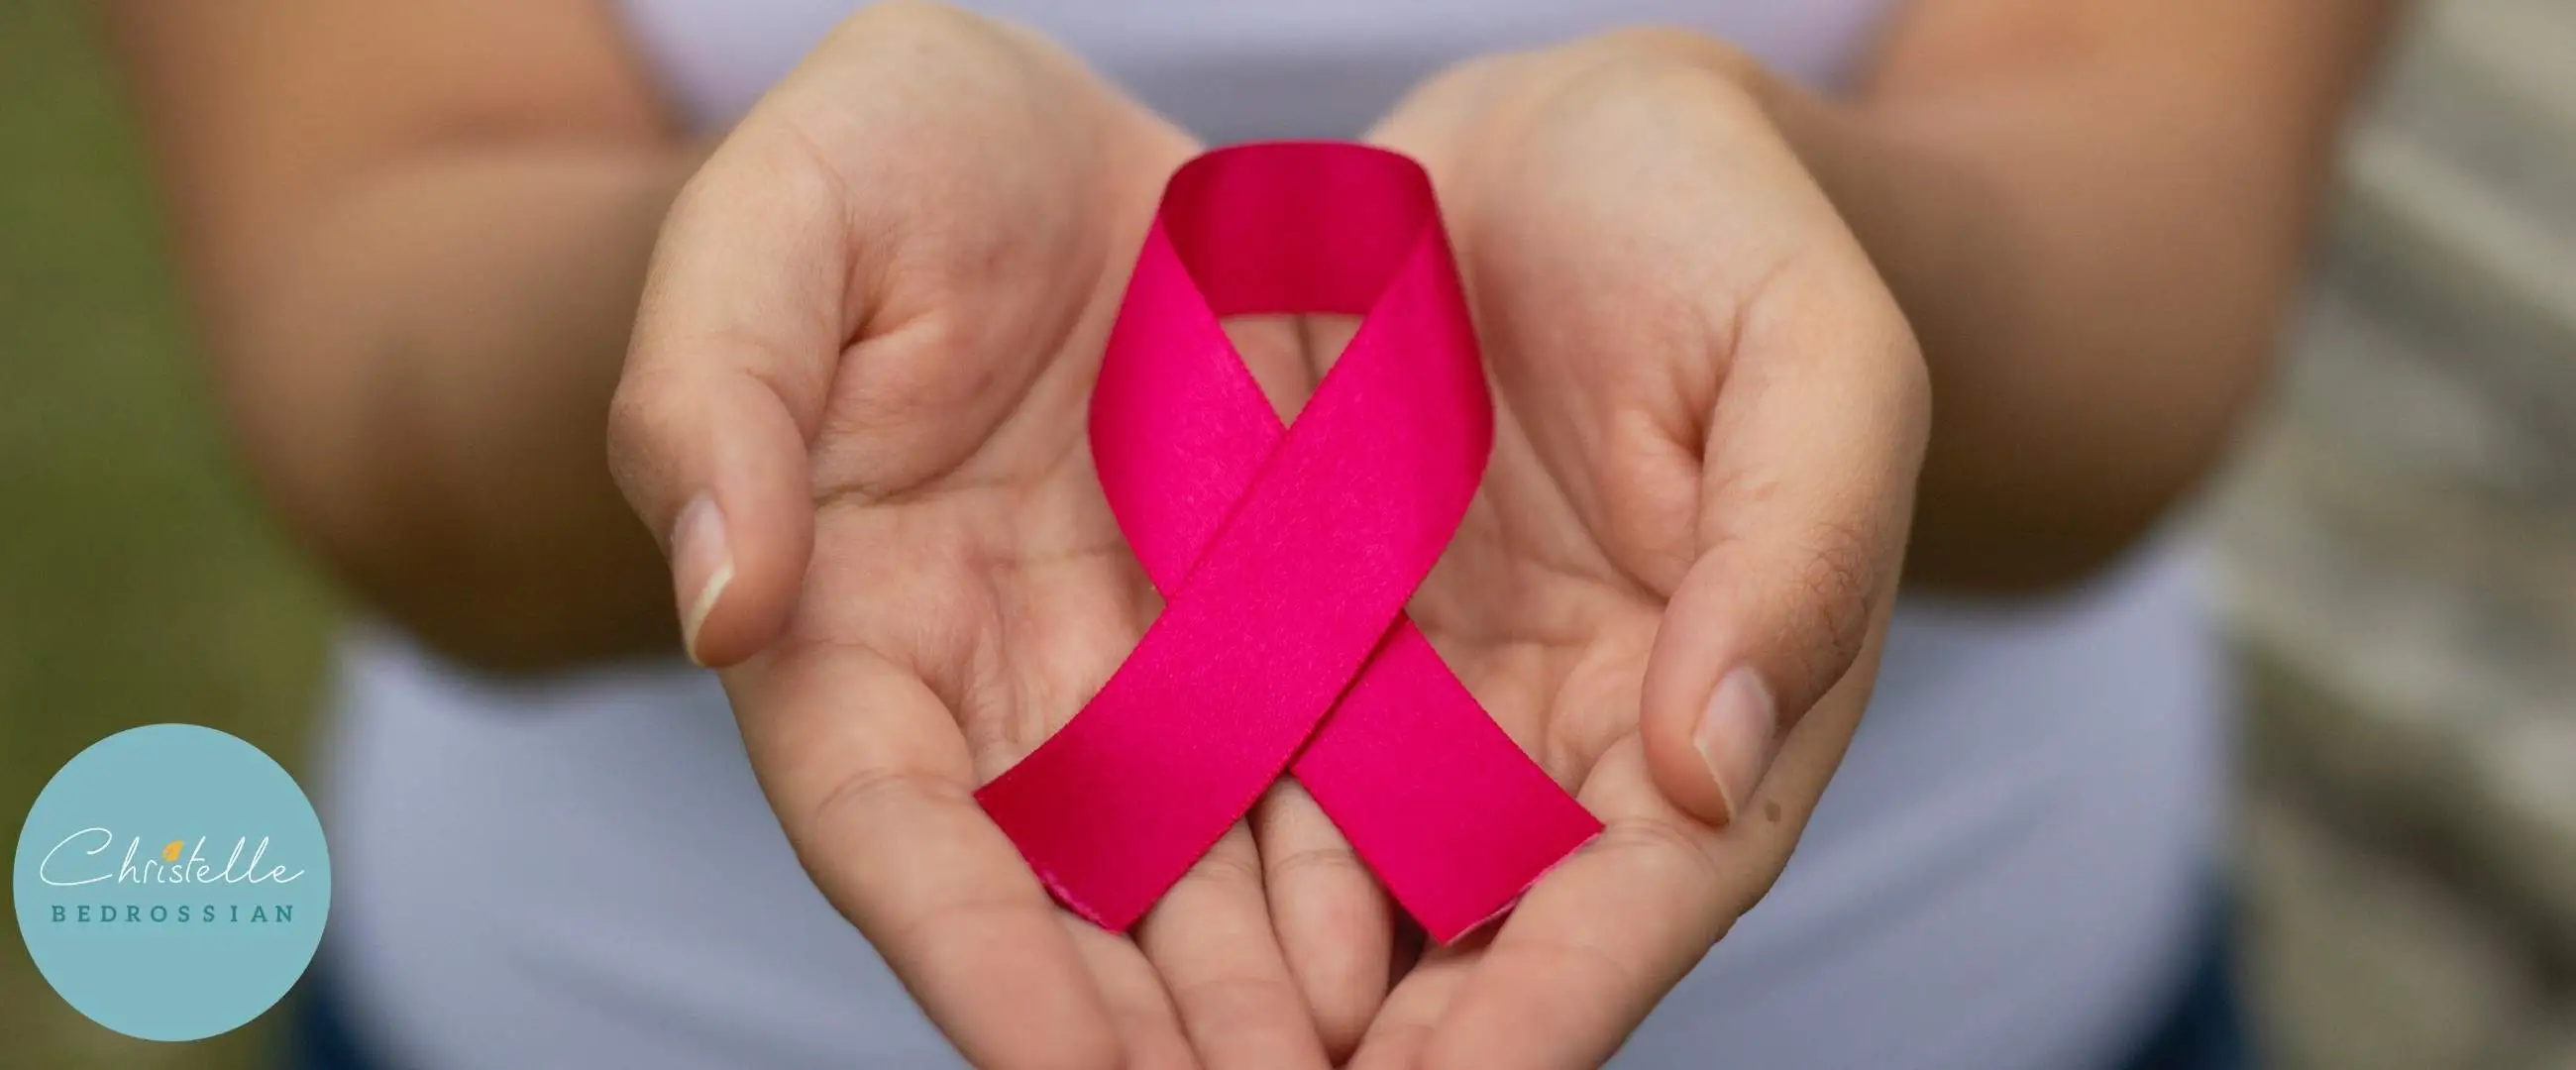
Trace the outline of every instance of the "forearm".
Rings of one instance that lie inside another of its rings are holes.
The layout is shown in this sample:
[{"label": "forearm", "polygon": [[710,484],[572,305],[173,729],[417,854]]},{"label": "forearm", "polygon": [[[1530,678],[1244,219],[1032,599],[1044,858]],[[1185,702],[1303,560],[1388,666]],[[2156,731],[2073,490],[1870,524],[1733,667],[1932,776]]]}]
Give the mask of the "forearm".
[{"label": "forearm", "polygon": [[603,457],[605,416],[658,221],[692,162],[684,153],[618,148],[492,147],[380,168],[359,177],[271,242],[268,263],[243,263],[212,308],[222,388],[254,472],[287,523],[373,603],[438,647],[486,665],[518,669],[669,645],[671,610],[657,550],[611,486]]},{"label": "forearm", "polygon": [[2230,67],[2253,70],[2277,53],[2262,38],[2291,26],[2237,26],[2229,51],[2196,62],[2221,74],[2202,79],[2079,41],[2053,40],[2057,62],[2012,64],[1999,57],[1951,57],[1952,65],[2000,70],[1999,74],[1895,69],[1855,102],[1833,102],[1762,77],[1755,92],[1866,247],[1915,329],[1934,380],[1934,426],[1919,495],[1908,574],[1936,586],[2013,591],[2050,587],[2089,575],[2136,541],[2215,466],[2264,380],[2330,166],[2336,121],[2368,62],[2381,20],[2366,16],[2329,24],[2348,40],[2312,40],[2302,68],[2231,79]]},{"label": "forearm", "polygon": [[2216,189],[2183,207],[2158,203],[2188,175],[2084,174],[2111,161],[2063,160],[2053,169],[2014,156],[2048,152],[2068,139],[2046,107],[2018,106],[1974,117],[1867,113],[1795,101],[1783,108],[1782,126],[1862,241],[1917,332],[1934,384],[1934,426],[1918,498],[1908,574],[1937,586],[2011,590],[2047,587],[2089,574],[2134,541],[2211,468],[2262,378],[2278,312],[2291,286],[2294,223]]}]

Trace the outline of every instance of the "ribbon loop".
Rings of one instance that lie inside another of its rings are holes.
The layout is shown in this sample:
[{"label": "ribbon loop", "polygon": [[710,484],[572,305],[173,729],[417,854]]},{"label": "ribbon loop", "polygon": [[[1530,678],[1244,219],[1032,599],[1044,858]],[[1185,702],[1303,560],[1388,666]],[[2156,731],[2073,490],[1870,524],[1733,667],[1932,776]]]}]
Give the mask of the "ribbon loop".
[{"label": "ribbon loop", "polygon": [[[1404,908],[1444,943],[1501,911],[1544,870],[1600,829],[1478,706],[1401,610],[1452,537],[1480,480],[1492,439],[1492,411],[1469,316],[1426,175],[1404,156],[1354,144],[1276,143],[1224,149],[1193,160],[1172,177],[1110,337],[1091,405],[1090,438],[1105,497],[1167,608],[1104,687],[1066,727],[977,795],[1061,902],[1104,927],[1125,930],[1286,770],[1298,776]],[[1284,428],[1220,327],[1221,316],[1269,312],[1362,313],[1362,326],[1291,425]]]}]

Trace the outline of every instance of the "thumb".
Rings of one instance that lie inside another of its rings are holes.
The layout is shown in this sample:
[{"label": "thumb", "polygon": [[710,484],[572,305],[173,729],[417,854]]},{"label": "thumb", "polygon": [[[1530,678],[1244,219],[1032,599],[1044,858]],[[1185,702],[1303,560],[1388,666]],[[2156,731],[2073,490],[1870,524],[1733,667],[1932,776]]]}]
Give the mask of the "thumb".
[{"label": "thumb", "polygon": [[610,467],[630,503],[660,541],[671,565],[682,639],[692,659],[711,667],[734,664],[766,647],[784,629],[811,553],[814,516],[807,455],[808,431],[818,423],[843,334],[846,263],[832,186],[793,151],[765,145],[762,130],[748,125],[736,133],[685,188],[664,225],[609,421]]},{"label": "thumb", "polygon": [[1814,302],[1838,314],[1790,323],[1754,310],[1718,399],[1704,458],[1696,556],[1669,599],[1645,673],[1641,731],[1650,770],[1659,789],[1680,808],[1714,825],[1734,820],[1750,802],[1784,739],[1805,712],[1857,670],[1864,698],[1874,665],[1862,661],[1892,607],[1929,417],[1927,379],[1911,336],[1880,292]]},{"label": "thumb", "polygon": [[1681,809],[1713,825],[1727,824],[1746,809],[1791,727],[1854,667],[1869,636],[1883,622],[1882,568],[1854,542],[1830,542],[1806,546],[1727,544],[1703,554],[1689,570],[1666,610],[1650,657],[1644,691],[1643,735],[1649,768],[1659,789]]}]

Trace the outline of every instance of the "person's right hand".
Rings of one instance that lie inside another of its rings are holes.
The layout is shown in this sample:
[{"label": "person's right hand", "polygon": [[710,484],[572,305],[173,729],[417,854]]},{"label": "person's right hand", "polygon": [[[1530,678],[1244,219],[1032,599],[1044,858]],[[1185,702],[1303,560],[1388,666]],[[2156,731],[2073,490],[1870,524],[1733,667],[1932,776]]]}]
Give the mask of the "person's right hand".
[{"label": "person's right hand", "polygon": [[[754,770],[802,862],[825,895],[866,934],[943,1032],[979,1066],[1186,1065],[1323,1065],[1326,1052],[1299,986],[1317,993],[1323,1030],[1353,1042],[1386,988],[1390,909],[1358,866],[1303,866],[1267,880],[1250,833],[1238,826],[1148,916],[1130,942],[1061,911],[971,794],[1073,716],[1133,646],[1160,604],[1106,509],[1084,437],[1086,406],[1109,324],[1165,178],[1196,149],[1192,141],[1027,32],[939,7],[875,6],[846,22],[742,121],[678,198],[663,231],[612,415],[609,447],[616,478],[670,556],[690,654],[722,672]],[[1293,323],[1270,322],[1234,332],[1257,376],[1288,407],[1312,386]],[[1307,861],[1349,855],[1313,803],[1291,794],[1264,805],[1264,843]]]}]

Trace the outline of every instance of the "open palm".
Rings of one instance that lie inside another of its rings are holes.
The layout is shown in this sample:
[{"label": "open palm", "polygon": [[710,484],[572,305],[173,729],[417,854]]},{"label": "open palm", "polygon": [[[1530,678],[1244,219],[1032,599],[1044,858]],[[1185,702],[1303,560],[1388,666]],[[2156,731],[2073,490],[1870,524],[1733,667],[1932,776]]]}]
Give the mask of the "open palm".
[{"label": "open palm", "polygon": [[1550,52],[1475,63],[1428,85],[1380,127],[1375,139],[1418,156],[1433,171],[1461,258],[1498,395],[1497,447],[1484,485],[1448,553],[1412,603],[1416,620],[1502,725],[1607,826],[1603,835],[1542,880],[1489,942],[1432,952],[1389,996],[1354,1065],[1575,1066],[1599,1063],[1775,879],[1856,725],[1870,688],[1898,572],[1928,417],[1926,379],[1910,333],[1855,242],[1705,41],[1625,34]]},{"label": "open palm", "polygon": [[[1424,91],[1380,131],[1431,167],[1450,216],[1498,395],[1496,455],[1466,522],[1412,605],[1413,617],[1498,721],[1609,826],[1603,838],[1545,878],[1487,945],[1435,951],[1388,993],[1397,940],[1387,901],[1313,802],[1284,781],[1124,938],[1058,910],[971,793],[1042,743],[1110,676],[1161,607],[1106,507],[1085,441],[1085,408],[1125,276],[1165,178],[1196,146],[1047,46],[1013,30],[935,7],[886,4],[852,19],[760,104],[685,191],[664,232],[611,427],[619,482],[671,552],[692,655],[721,667],[755,769],[805,867],[969,1058],[986,1065],[1315,1065],[1357,1050],[1363,1064],[1572,1065],[1601,1059],[1776,875],[1866,701],[1900,555],[1924,427],[1922,371],[1901,319],[1831,210],[1744,104],[1690,57],[1624,40],[1470,67]],[[1227,326],[1275,407],[1293,416],[1351,325],[1270,319]]]},{"label": "open palm", "polygon": [[[611,452],[622,485],[672,553],[693,656],[720,666],[753,766],[797,853],[825,895],[861,928],[949,1038],[980,1065],[1324,1063],[1322,1044],[1279,946],[1249,829],[1237,828],[1126,938],[1059,911],[970,794],[1068,721],[1134,645],[1160,604],[1106,508],[1084,439],[1085,408],[1125,276],[1166,176],[1196,149],[1187,137],[1119,96],[1065,55],[1015,29],[931,6],[883,5],[847,22],[748,116],[685,191],[666,225],[613,418]],[[1309,382],[1295,324],[1277,320],[1234,329],[1258,377],[1291,405]],[[1342,946],[1384,947],[1384,906],[1355,871],[1324,874],[1326,918]],[[1321,816],[1278,803],[1264,820],[1328,853],[1339,843]],[[1344,1028],[1355,1039],[1373,995]]]}]

